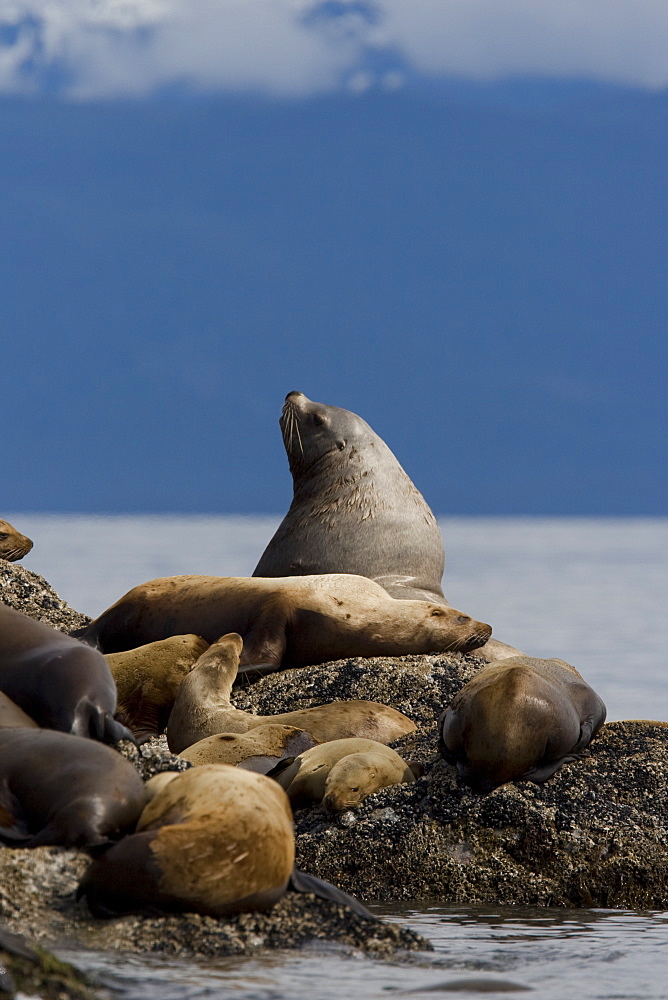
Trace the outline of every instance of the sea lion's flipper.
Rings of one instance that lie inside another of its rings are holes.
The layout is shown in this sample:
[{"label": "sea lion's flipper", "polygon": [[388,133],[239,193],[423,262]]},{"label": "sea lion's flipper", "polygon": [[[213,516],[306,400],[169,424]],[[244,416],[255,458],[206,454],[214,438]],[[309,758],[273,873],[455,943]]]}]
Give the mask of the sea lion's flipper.
[{"label": "sea lion's flipper", "polygon": [[528,780],[540,784],[552,777],[561,766],[568,763],[580,760],[582,755],[572,752],[561,757],[557,760],[545,764],[536,766],[521,776],[520,780]]},{"label": "sea lion's flipper", "polygon": [[289,756],[280,759],[276,765],[266,772],[266,776],[269,777],[275,778],[283,772],[296,760],[296,756]]},{"label": "sea lion's flipper", "polygon": [[277,597],[269,601],[249,632],[244,636],[242,652],[239,665],[239,674],[258,672],[263,675],[274,672],[280,669],[286,646],[287,617],[284,602]]},{"label": "sea lion's flipper", "polygon": [[110,744],[115,746],[120,740],[126,740],[138,746],[138,741],[134,734],[124,725],[115,719],[109,713],[101,713],[102,717],[102,734],[100,738],[104,743]]},{"label": "sea lion's flipper", "polygon": [[413,774],[416,780],[424,776],[425,772],[425,765],[420,762],[411,760],[406,762],[408,767]]},{"label": "sea lion's flipper", "polygon": [[95,631],[90,624],[73,630],[72,630],[67,633],[70,637],[78,640],[84,644],[101,651],[101,645],[96,630]]},{"label": "sea lion's flipper", "polygon": [[365,908],[358,900],[344,892],[332,884],[319,878],[294,868],[288,884],[289,889],[302,893],[313,893],[318,897],[347,907],[359,916],[372,920],[378,919]]}]

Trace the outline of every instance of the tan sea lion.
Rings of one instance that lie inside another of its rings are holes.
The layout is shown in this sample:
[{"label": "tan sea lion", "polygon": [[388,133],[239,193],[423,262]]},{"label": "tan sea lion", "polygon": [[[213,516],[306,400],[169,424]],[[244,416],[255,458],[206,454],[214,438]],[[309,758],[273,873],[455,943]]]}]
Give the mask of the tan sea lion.
[{"label": "tan sea lion", "polygon": [[423,773],[422,765],[411,765],[404,761],[397,752],[389,747],[368,739],[341,739],[319,745],[303,753],[283,769],[275,769],[270,773],[286,791],[292,804],[297,805],[312,801],[321,801],[329,811],[336,812],[355,807],[371,794],[391,785],[412,782]]},{"label": "tan sea lion", "polygon": [[20,560],[32,549],[33,545],[32,540],[17,531],[10,523],[3,519],[0,519],[0,559],[4,559],[11,562]]},{"label": "tan sea lion", "polygon": [[0,729],[0,840],[13,846],[29,848],[51,844],[69,847],[95,847],[106,843],[133,829],[146,801],[145,785],[136,770],[125,758],[111,748],[78,736],[46,729],[17,729]]},{"label": "tan sea lion", "polygon": [[242,733],[267,724],[292,726],[308,732],[317,743],[354,735],[373,739],[387,744],[414,730],[415,724],[396,709],[373,702],[356,700],[342,701],[270,716],[259,716],[233,708],[230,700],[233,683],[236,677],[242,646],[241,637],[234,632],[223,637],[202,655],[182,683],[177,694],[167,728],[168,746],[173,753],[179,753],[206,738],[221,733]]},{"label": "tan sea lion", "polygon": [[0,691],[0,729],[13,728],[39,728],[35,722],[17,705],[13,701]]},{"label": "tan sea lion", "polygon": [[294,839],[291,809],[286,795],[276,782],[262,775],[226,765],[206,765],[174,775],[159,775],[147,783],[150,799],[139,820],[136,833],[123,839],[92,864],[79,885],[78,896],[85,896],[95,916],[110,916],[123,912],[160,909],[204,913],[215,917],[239,912],[269,909],[289,887],[318,893],[334,900],[356,905],[364,915],[369,915],[360,904],[321,880],[293,871]]},{"label": "tan sea lion", "polygon": [[440,749],[447,762],[456,763],[461,778],[479,792],[488,792],[507,782],[526,779],[540,784],[554,774],[562,764],[577,760],[604,723],[606,714],[605,704],[570,664],[558,659],[541,659],[519,656],[492,663],[483,668],[459,691],[439,720]]},{"label": "tan sea lion", "polygon": [[52,628],[0,603],[0,689],[40,726],[114,743],[122,739],[134,740],[132,734],[112,717],[116,707],[116,688],[108,666],[101,653]]},{"label": "tan sea lion", "polygon": [[265,774],[275,766],[282,758],[295,757],[315,745],[315,741],[311,735],[303,730],[290,726],[277,724],[265,724],[250,730],[246,733],[222,733],[208,737],[183,750],[179,755],[196,766],[213,763],[239,766],[256,772]]},{"label": "tan sea lion", "polygon": [[415,600],[393,600],[379,584],[360,576],[337,574],[320,576],[273,579],[197,576],[178,576],[154,580],[134,588],[76,636],[101,647],[106,654],[186,632],[194,632],[213,644],[224,633],[237,632],[243,636],[244,648],[239,670],[269,673],[287,667],[300,667],[353,656],[369,657],[448,651],[471,651],[488,640],[492,628],[444,605]]},{"label": "tan sea lion", "polygon": [[293,480],[294,496],[289,510],[262,556],[253,574],[259,577],[283,577],[295,575],[349,573],[374,579],[394,598],[444,603],[441,585],[445,558],[440,530],[432,511],[386,444],[360,416],[348,410],[312,401],[299,391],[287,394],[279,422]]},{"label": "tan sea lion", "polygon": [[126,651],[105,655],[117,688],[117,718],[130,728],[140,743],[164,731],[180,684],[198,658],[208,647],[208,643],[196,634],[174,636]]}]

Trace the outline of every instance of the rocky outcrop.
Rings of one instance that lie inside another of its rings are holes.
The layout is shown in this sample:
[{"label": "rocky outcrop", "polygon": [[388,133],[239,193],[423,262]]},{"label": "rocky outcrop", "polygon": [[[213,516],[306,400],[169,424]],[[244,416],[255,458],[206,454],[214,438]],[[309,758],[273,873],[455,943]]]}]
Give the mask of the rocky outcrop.
[{"label": "rocky outcrop", "polygon": [[16,564],[0,560],[0,601],[12,608],[48,625],[65,632],[84,626],[92,619],[76,611],[63,601],[43,577]]}]

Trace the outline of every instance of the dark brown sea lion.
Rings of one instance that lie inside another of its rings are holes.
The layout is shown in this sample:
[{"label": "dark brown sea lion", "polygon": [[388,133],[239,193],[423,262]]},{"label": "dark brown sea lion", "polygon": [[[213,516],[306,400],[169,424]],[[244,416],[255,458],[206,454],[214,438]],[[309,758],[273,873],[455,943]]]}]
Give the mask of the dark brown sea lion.
[{"label": "dark brown sea lion", "polygon": [[123,839],[92,864],[79,886],[78,896],[85,896],[94,915],[109,916],[124,912],[160,909],[203,913],[213,916],[270,908],[291,886],[299,891],[314,891],[330,899],[360,907],[357,911],[370,916],[358,903],[326,883],[293,870],[295,848],[291,809],[285,792],[272,779],[239,768],[216,764],[193,768],[180,774],[160,774],[146,783],[151,798],[140,818],[136,833]]},{"label": "dark brown sea lion", "polygon": [[190,631],[213,643],[224,633],[239,632],[245,642],[239,670],[269,673],[284,668],[311,665],[352,656],[394,656],[413,653],[473,650],[488,640],[492,628],[452,608],[417,600],[393,600],[380,585],[362,576],[336,574],[272,579],[232,577],[180,576],[154,580],[134,588],[77,635],[100,646],[107,654]]},{"label": "dark brown sea lion", "polygon": [[444,603],[441,585],[445,559],[440,530],[431,510],[386,444],[361,417],[347,410],[309,400],[303,393],[295,391],[288,393],[279,422],[293,479],[294,497],[288,512],[265,550],[253,574],[261,578],[337,573],[357,574],[377,581],[392,597]]},{"label": "dark brown sea lion", "polygon": [[180,684],[198,658],[208,647],[208,643],[197,635],[178,635],[122,652],[105,655],[117,688],[117,704],[116,717],[130,728],[140,743],[164,731]]},{"label": "dark brown sea lion", "polygon": [[338,812],[356,807],[367,797],[385,787],[397,784],[414,782],[423,770],[422,766],[409,764],[392,748],[368,739],[342,739],[324,743],[304,752],[291,763],[280,769],[273,769],[271,775],[285,789],[292,804],[297,805],[320,800],[330,812]]},{"label": "dark brown sea lion", "polygon": [[289,725],[270,723],[254,727],[245,733],[220,733],[205,738],[183,750],[179,755],[196,766],[215,763],[242,767],[256,772],[265,774],[276,766],[281,759],[296,757],[316,744],[314,738],[306,731]]},{"label": "dark brown sea lion", "polygon": [[121,739],[133,740],[132,734],[113,718],[116,705],[116,688],[105,659],[99,652],[56,630],[0,603],[0,689],[40,726],[113,743]]},{"label": "dark brown sea lion", "polygon": [[144,783],[133,766],[117,752],[106,746],[65,733],[41,729],[5,729],[0,731],[0,840],[16,847],[34,847],[53,844],[68,847],[95,847],[117,838],[133,828],[147,800]]},{"label": "dark brown sea lion", "polygon": [[0,518],[0,558],[11,562],[20,560],[32,549],[33,545],[32,540],[18,532],[10,523]]},{"label": "dark brown sea lion", "polygon": [[604,723],[606,714],[605,704],[573,667],[559,659],[538,660],[524,655],[489,663],[460,690],[439,720],[440,750],[447,761],[455,763],[463,780],[478,791],[488,792],[507,782],[526,779],[541,784],[554,774],[562,764],[577,760]]},{"label": "dark brown sea lion", "polygon": [[224,636],[201,656],[179,688],[167,728],[168,746],[175,754],[218,734],[245,733],[268,724],[295,727],[306,732],[317,742],[356,736],[388,743],[415,730],[415,724],[399,711],[378,703],[360,700],[338,701],[315,707],[269,716],[259,716],[233,708],[230,700],[233,684],[237,674],[242,641],[238,634],[232,633]]}]

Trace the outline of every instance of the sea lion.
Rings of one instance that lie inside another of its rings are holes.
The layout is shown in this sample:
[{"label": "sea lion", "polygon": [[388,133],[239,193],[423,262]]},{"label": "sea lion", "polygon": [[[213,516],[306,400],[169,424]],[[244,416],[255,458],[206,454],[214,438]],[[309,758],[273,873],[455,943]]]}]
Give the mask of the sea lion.
[{"label": "sea lion", "polygon": [[367,797],[385,787],[397,784],[413,782],[424,770],[421,765],[406,763],[394,749],[372,740],[362,739],[341,739],[321,744],[305,752],[283,768],[280,764],[269,773],[286,791],[293,806],[321,800],[328,811],[337,812],[356,807]]},{"label": "sea lion", "polygon": [[0,840],[12,846],[31,848],[46,845],[58,845],[68,847],[96,847],[120,836],[133,828],[147,800],[144,783],[134,767],[123,757],[111,748],[71,734],[42,729],[2,729],[0,733]]},{"label": "sea lion", "polygon": [[200,658],[179,688],[167,727],[167,737],[170,750],[179,754],[187,748],[217,734],[244,733],[267,724],[291,726],[306,731],[317,742],[353,736],[371,738],[387,744],[414,730],[415,724],[400,712],[390,707],[367,701],[342,701],[270,716],[259,716],[233,708],[230,699],[232,686],[237,674],[242,641],[238,634],[230,633],[212,645]]},{"label": "sea lion", "polygon": [[105,655],[117,688],[117,704],[116,717],[131,729],[138,742],[142,743],[164,731],[179,685],[197,659],[208,647],[208,643],[197,635],[175,635],[169,638],[140,646],[132,650]]},{"label": "sea lion", "polygon": [[541,659],[519,656],[494,662],[484,667],[458,692],[439,720],[440,750],[447,762],[456,763],[461,778],[476,790],[486,793],[507,782],[525,780],[542,783],[555,773],[562,764],[577,760],[605,722],[606,706],[573,666],[560,659]]},{"label": "sea lion", "polygon": [[135,587],[76,636],[97,645],[107,654],[186,632],[196,633],[212,644],[224,633],[235,632],[243,635],[244,646],[239,670],[266,674],[287,667],[300,667],[348,657],[394,656],[415,653],[473,650],[488,640],[492,628],[452,608],[419,600],[393,600],[380,585],[362,576],[335,574],[318,576],[263,579],[235,577],[180,576],[157,579]]},{"label": "sea lion", "polygon": [[0,729],[15,728],[39,728],[35,722],[17,705],[13,701],[0,691]]},{"label": "sea lion", "polygon": [[295,757],[314,746],[316,742],[310,734],[293,726],[274,724],[265,724],[250,730],[246,733],[221,733],[205,738],[183,750],[179,755],[196,766],[213,763],[237,766],[260,773],[267,774],[282,758]]},{"label": "sea lion", "polygon": [[101,653],[54,629],[0,603],[0,689],[40,726],[113,743],[123,739],[133,740],[132,734],[112,717],[116,706],[116,688],[107,664]]},{"label": "sea lion", "polygon": [[356,901],[318,879],[293,871],[295,845],[291,810],[287,796],[277,783],[259,774],[226,765],[211,764],[173,775],[158,775],[146,784],[150,799],[139,819],[136,833],[114,845],[90,866],[79,886],[78,897],[85,896],[94,915],[105,916],[149,909],[196,912],[218,917],[232,913],[269,909],[292,884],[300,891],[318,891],[327,898],[356,904],[364,915],[370,916]]},{"label": "sea lion", "polygon": [[279,422],[293,479],[294,496],[289,510],[254,569],[254,577],[272,577],[340,573],[358,574],[377,581],[392,597],[445,603],[441,585],[445,558],[440,530],[434,514],[386,444],[361,417],[347,410],[309,400],[302,392],[294,391],[287,394]]},{"label": "sea lion", "polygon": [[11,562],[20,560],[32,549],[33,545],[32,540],[20,533],[6,520],[0,519],[0,558]]}]

